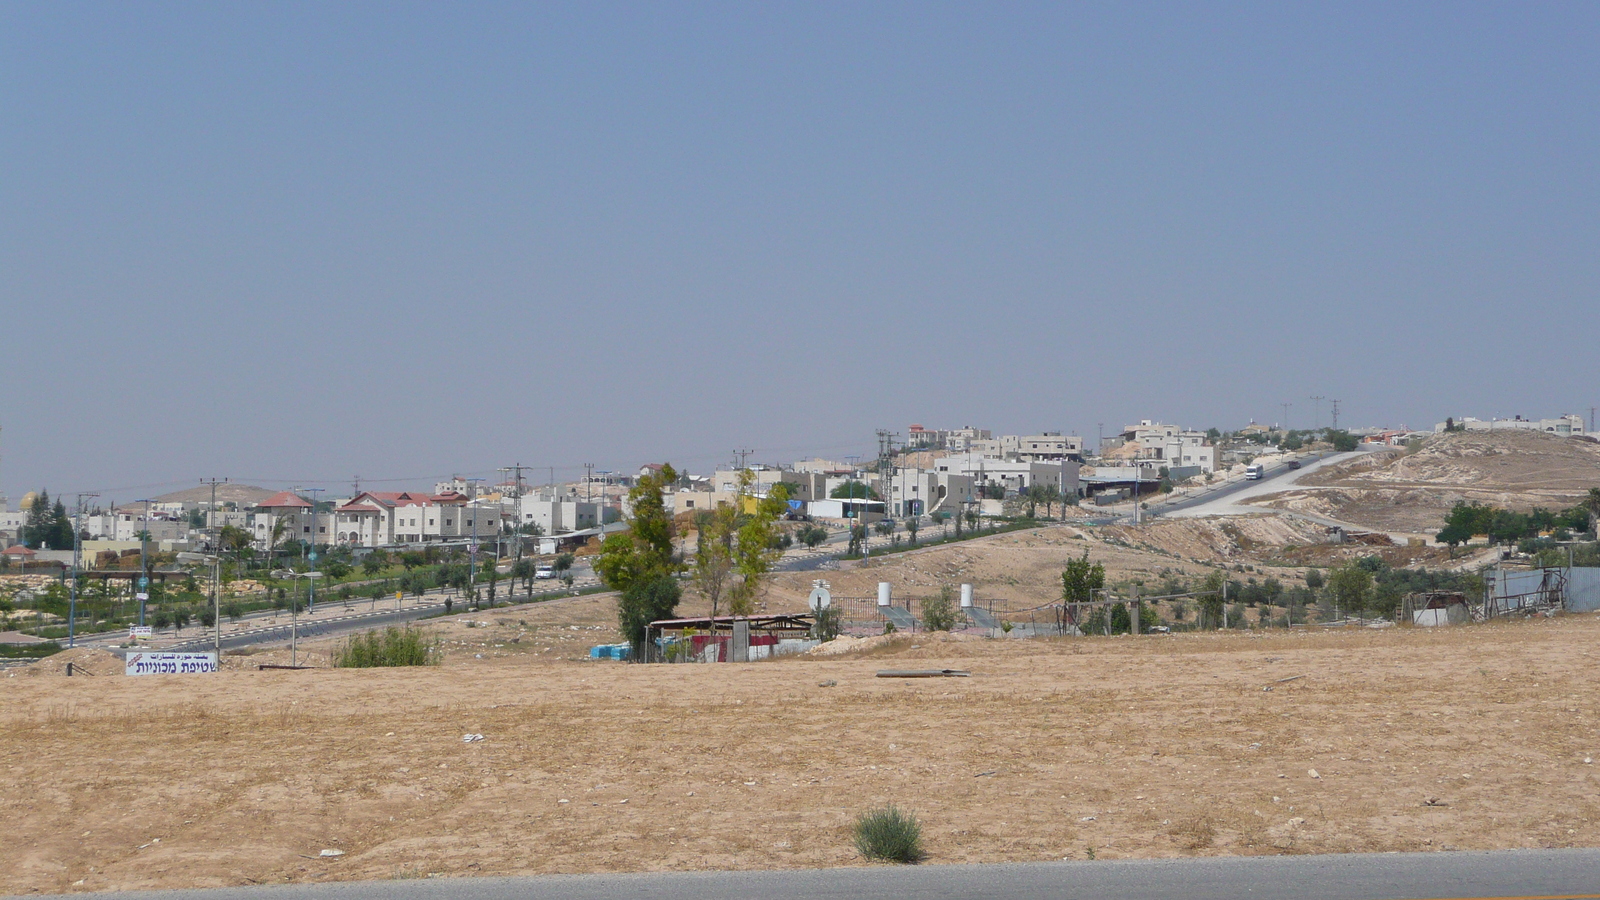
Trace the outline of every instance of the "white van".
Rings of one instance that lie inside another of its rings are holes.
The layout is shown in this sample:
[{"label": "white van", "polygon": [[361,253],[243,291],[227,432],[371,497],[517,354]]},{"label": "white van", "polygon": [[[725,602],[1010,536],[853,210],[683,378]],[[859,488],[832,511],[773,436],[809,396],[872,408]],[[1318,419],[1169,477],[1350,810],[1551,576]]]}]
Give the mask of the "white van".
[{"label": "white van", "polygon": [[553,567],[548,565],[541,565],[536,567],[535,574],[535,578],[540,580],[555,579],[555,572]]},{"label": "white van", "polygon": [[1264,472],[1264,466],[1260,464],[1249,464],[1245,470],[1245,476],[1246,480],[1259,480],[1263,478]]}]

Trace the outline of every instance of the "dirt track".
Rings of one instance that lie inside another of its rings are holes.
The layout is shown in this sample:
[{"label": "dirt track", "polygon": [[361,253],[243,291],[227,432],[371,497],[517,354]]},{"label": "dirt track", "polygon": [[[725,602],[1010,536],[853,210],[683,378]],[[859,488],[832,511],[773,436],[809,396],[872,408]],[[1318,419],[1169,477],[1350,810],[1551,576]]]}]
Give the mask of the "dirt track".
[{"label": "dirt track", "polygon": [[[401,671],[234,671],[191,677],[0,678],[0,762],[7,774],[0,824],[0,893],[446,875],[847,865],[857,862],[846,833],[853,814],[888,799],[920,812],[935,863],[1148,856],[1559,846],[1600,844],[1594,652],[1600,621],[1584,617],[1447,630],[945,642],[918,636],[859,657],[779,660],[742,666],[637,666],[552,660],[505,636],[534,630],[513,622],[470,631],[487,648],[520,649],[500,658],[463,645],[443,667]],[[874,679],[877,668],[907,665],[971,669],[972,679]]]}]

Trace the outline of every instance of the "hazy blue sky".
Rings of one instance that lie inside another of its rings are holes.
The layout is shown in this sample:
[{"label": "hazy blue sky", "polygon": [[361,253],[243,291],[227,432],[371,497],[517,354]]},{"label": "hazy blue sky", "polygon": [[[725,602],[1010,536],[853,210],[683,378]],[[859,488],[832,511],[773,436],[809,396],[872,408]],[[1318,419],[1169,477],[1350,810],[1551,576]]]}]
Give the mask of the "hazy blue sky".
[{"label": "hazy blue sky", "polygon": [[1553,415],[1599,404],[1600,246],[1600,4],[634,4],[97,4],[0,2],[0,418],[5,492],[103,490],[122,500],[215,474],[272,486],[296,482],[426,483],[454,471],[489,475],[499,465],[630,467],[666,458],[700,472],[744,446],[758,462],[872,451],[875,427],[980,427],[1085,433],[1147,416],[1198,428],[1278,420],[1313,425],[1312,394],[1339,398],[1347,424],[1429,425],[1447,415]]}]

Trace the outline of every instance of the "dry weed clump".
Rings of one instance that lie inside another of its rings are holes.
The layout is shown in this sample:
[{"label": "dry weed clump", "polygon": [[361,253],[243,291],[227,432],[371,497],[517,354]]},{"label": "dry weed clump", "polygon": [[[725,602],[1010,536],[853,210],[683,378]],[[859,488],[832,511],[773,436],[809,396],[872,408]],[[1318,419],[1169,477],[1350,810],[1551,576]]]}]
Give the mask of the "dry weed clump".
[{"label": "dry weed clump", "polygon": [[1216,837],[1216,830],[1209,816],[1199,815],[1179,820],[1172,825],[1169,831],[1182,849],[1194,851],[1210,848],[1214,844]]}]

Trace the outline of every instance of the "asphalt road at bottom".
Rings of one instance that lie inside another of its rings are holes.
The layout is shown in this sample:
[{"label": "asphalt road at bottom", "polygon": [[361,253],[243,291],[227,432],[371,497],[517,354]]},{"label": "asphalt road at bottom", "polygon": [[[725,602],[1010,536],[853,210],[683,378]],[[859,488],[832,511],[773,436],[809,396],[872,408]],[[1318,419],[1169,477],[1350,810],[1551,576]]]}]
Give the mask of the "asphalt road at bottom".
[{"label": "asphalt road at bottom", "polygon": [[1549,898],[1600,898],[1600,849],[1182,859],[949,866],[878,866],[846,869],[484,878],[452,878],[330,883],[163,892],[104,893],[98,898],[197,900],[573,900],[648,898],[652,900],[857,900],[1231,900],[1440,900],[1444,898]]}]

